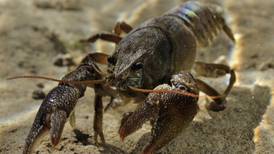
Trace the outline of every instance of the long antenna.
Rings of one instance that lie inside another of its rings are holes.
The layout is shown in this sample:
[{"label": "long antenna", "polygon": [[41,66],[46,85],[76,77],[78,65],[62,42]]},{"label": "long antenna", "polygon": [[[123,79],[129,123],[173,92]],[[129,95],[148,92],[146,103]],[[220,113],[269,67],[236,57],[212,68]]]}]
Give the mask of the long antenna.
[{"label": "long antenna", "polygon": [[104,80],[85,80],[81,81],[73,80],[59,80],[54,78],[42,76],[26,75],[22,75],[24,76],[16,76],[7,78],[7,80],[22,79],[40,79],[52,81],[60,83],[65,83],[80,84],[98,84],[104,82]]},{"label": "long antenna", "polygon": [[[169,93],[178,94],[186,96],[194,97],[198,98],[199,96],[199,95],[192,93],[182,91],[176,90],[164,90],[166,89],[156,90],[144,89],[133,87],[128,87],[132,90],[137,92],[148,93]],[[215,99],[223,97],[221,95],[219,96],[209,96],[210,98]]]}]

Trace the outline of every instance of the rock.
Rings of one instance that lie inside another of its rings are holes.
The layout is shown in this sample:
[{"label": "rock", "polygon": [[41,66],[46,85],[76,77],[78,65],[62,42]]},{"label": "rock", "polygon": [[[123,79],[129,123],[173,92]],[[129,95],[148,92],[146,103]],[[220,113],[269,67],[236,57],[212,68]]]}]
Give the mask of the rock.
[{"label": "rock", "polygon": [[272,60],[273,59],[268,59],[270,60],[267,60],[261,63],[258,67],[258,68],[260,71],[264,71],[268,69],[274,69],[274,64]]},{"label": "rock", "polygon": [[63,55],[58,55],[54,62],[54,65],[60,67],[66,67],[75,65],[75,63],[71,56],[67,54],[65,55],[61,54]]},{"label": "rock", "polygon": [[41,89],[37,90],[34,90],[32,94],[32,98],[36,100],[44,99],[46,95],[45,94]]},{"label": "rock", "polygon": [[44,87],[44,84],[42,83],[38,83],[36,86],[41,89],[45,88]]},{"label": "rock", "polygon": [[80,0],[34,0],[34,5],[39,8],[48,9],[66,10],[79,10],[81,9],[81,5],[79,5],[79,1],[82,1]]}]

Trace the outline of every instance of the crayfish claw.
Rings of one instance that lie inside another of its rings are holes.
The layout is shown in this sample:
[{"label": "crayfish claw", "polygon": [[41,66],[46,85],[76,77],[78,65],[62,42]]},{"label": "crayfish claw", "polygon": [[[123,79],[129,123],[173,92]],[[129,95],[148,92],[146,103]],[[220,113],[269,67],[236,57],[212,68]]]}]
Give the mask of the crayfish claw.
[{"label": "crayfish claw", "polygon": [[156,115],[158,110],[157,105],[153,104],[151,104],[148,102],[144,102],[144,104],[143,104],[136,109],[136,111],[132,112],[125,113],[121,121],[121,125],[119,129],[119,134],[122,141],[125,140],[123,139],[137,130],[142,127],[143,124],[147,121],[152,119]]},{"label": "crayfish claw", "polygon": [[65,111],[59,110],[60,111],[55,111],[51,116],[51,123],[50,136],[52,145],[55,146],[59,143],[60,139],[60,138],[62,134],[63,129],[66,122],[67,117],[67,113]]},{"label": "crayfish claw", "polygon": [[25,143],[23,154],[29,154],[33,151],[34,147],[38,142],[38,140],[42,138],[44,134],[49,131],[50,133],[50,137],[52,145],[55,146],[58,144],[65,124],[69,114],[72,112],[77,100],[81,95],[80,91],[76,88],[70,86],[64,85],[58,85],[58,86],[51,90],[47,96],[42,103],[39,109],[31,129]]},{"label": "crayfish claw", "polygon": [[43,111],[39,110],[34,122],[30,131],[25,141],[24,149],[23,150],[23,154],[30,154],[40,142],[43,137],[47,133],[49,129],[48,120],[49,115],[47,114],[42,114],[42,112]]},{"label": "crayfish claw", "polygon": [[76,123],[75,110],[73,110],[69,116],[69,123],[73,130],[77,129],[76,128]]},{"label": "crayfish claw", "polygon": [[152,128],[152,139],[149,144],[145,148],[143,152],[143,154],[149,154],[154,153],[170,142],[172,140],[178,136],[189,124],[193,119],[197,112],[198,108],[197,104],[196,104],[194,100],[192,103],[191,99],[187,99],[184,97],[178,97],[168,94],[164,97],[167,98],[163,100],[163,104],[159,104],[159,112],[155,122]]},{"label": "crayfish claw", "polygon": [[183,119],[175,118],[173,118],[177,116],[180,117],[180,115],[166,113],[159,113],[159,116],[157,120],[152,129],[152,139],[148,145],[145,148],[143,152],[143,154],[149,154],[154,153],[168,143],[177,136],[182,131],[184,124]]},{"label": "crayfish claw", "polygon": [[119,133],[121,140],[124,141],[124,139],[129,133],[128,134],[127,130],[125,126],[124,127],[125,121],[126,123],[129,118],[133,113],[134,112],[126,112],[128,113],[124,113],[123,116],[122,120],[121,121],[121,126],[118,133]]}]

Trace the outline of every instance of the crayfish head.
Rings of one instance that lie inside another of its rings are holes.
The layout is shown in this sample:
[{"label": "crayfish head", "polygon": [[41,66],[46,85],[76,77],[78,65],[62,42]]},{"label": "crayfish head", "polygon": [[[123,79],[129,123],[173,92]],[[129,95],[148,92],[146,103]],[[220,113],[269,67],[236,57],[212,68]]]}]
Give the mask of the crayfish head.
[{"label": "crayfish head", "polygon": [[137,67],[133,69],[137,69],[138,66],[138,70],[131,71],[133,70],[130,69],[125,71],[125,72],[118,74],[113,73],[108,77],[107,78],[107,84],[108,82],[111,86],[116,88],[119,92],[127,95],[131,97],[137,97],[137,95],[128,88],[131,87],[139,87],[139,88],[143,87],[143,82],[142,73],[143,73],[142,69],[142,65],[140,62],[139,64],[133,66],[133,67]]},{"label": "crayfish head", "polygon": [[155,28],[151,28],[149,29],[141,29],[135,32],[130,33],[126,37],[122,39],[116,47],[114,55],[112,57],[111,62],[114,62],[113,66],[113,72],[112,72],[114,80],[113,80],[112,84],[122,91],[128,91],[129,87],[152,89],[163,82],[168,76],[170,77],[171,56],[169,51],[171,50],[169,42],[166,37],[159,29]]}]

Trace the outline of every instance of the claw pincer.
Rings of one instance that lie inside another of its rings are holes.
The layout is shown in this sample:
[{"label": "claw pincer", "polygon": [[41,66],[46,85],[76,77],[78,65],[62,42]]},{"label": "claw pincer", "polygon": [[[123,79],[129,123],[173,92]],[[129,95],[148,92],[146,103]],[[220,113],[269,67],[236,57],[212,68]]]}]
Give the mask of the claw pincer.
[{"label": "claw pincer", "polygon": [[50,135],[52,145],[57,145],[59,141],[67,118],[70,114],[74,107],[79,97],[80,98],[82,94],[83,96],[84,89],[78,89],[78,88],[67,85],[59,85],[51,91],[50,92],[42,103],[37,114],[32,127],[26,140],[26,143],[24,149],[24,154],[30,153],[33,145],[42,135],[48,131],[50,131]]},{"label": "claw pincer", "polygon": [[[187,127],[197,113],[198,111],[198,97],[187,96],[171,93],[164,93],[160,94],[150,93],[143,104],[133,112],[126,114],[122,120],[119,132],[122,139],[139,129],[146,121],[151,120],[153,121],[152,132],[152,139],[146,147],[143,152],[145,154],[155,153],[158,150],[167,144],[173,139],[181,133],[183,129]],[[163,89],[168,90],[175,90],[183,92],[190,92],[194,94],[198,95],[199,93],[195,80],[190,73],[182,72],[178,74],[173,76],[171,80],[171,85],[163,84],[156,87],[155,90]]]},{"label": "claw pincer", "polygon": [[[73,110],[77,102],[77,100],[83,96],[87,86],[83,84],[78,84],[60,83],[59,85],[50,91],[42,103],[35,118],[34,122],[28,136],[27,136],[24,147],[23,154],[28,154],[32,152],[33,148],[39,140],[44,135],[49,131],[52,145],[54,146],[58,144],[65,124],[70,114]],[[88,62],[83,60],[83,63],[74,71],[66,75],[62,80],[69,81],[69,80],[78,81],[96,79],[100,75],[94,69],[95,65],[88,65]]]}]

